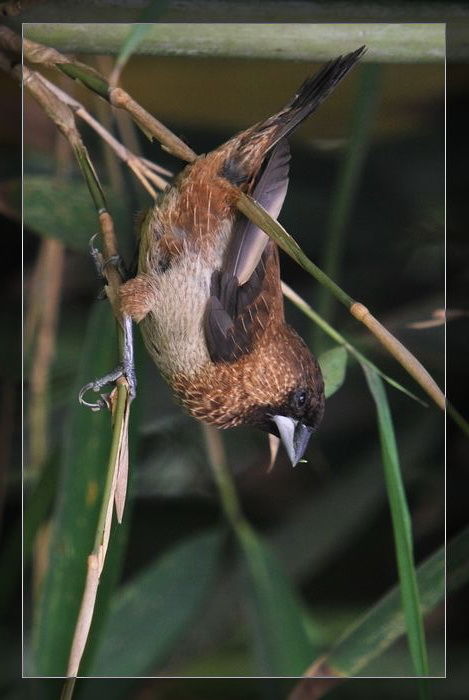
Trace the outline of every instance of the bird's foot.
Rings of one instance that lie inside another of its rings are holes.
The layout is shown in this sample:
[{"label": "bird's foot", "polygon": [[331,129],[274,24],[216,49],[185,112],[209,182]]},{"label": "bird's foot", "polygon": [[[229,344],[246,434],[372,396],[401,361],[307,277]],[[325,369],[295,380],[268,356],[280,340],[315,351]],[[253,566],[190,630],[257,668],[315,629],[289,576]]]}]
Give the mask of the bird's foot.
[{"label": "bird's foot", "polygon": [[[78,397],[79,403],[96,412],[106,407],[110,409],[110,393],[99,393],[106,385],[114,383],[122,377],[126,379],[131,400],[136,396],[136,379],[133,354],[133,337],[132,320],[125,312],[122,316],[123,341],[122,360],[116,368],[102,377],[88,383],[81,388]],[[97,233],[89,241],[89,250],[101,281],[106,285],[107,281],[105,270],[108,265],[114,265],[125,280],[128,276],[122,258],[117,255],[104,259],[102,254],[94,244]],[[96,401],[92,402],[85,400],[85,395],[89,390],[99,394]],[[104,288],[98,298],[106,298],[106,293]]]},{"label": "bird's foot", "polygon": [[[110,393],[99,393],[106,385],[114,383],[122,377],[127,380],[129,396],[131,401],[136,395],[136,388],[137,384],[134,365],[133,350],[133,341],[132,322],[129,316],[124,316],[123,323],[124,340],[123,345],[122,361],[115,369],[101,377],[83,386],[80,391],[78,397],[79,403],[89,408],[93,411],[98,411],[104,408],[110,408]],[[85,395],[89,390],[99,394],[99,396],[96,401],[92,402],[85,400]]]}]

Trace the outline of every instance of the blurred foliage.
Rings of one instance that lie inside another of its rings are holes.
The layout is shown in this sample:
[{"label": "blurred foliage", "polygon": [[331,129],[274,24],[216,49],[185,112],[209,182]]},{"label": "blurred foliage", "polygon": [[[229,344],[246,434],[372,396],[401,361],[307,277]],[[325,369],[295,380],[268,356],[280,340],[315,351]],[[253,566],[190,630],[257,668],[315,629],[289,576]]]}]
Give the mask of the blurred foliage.
[{"label": "blurred foliage", "polygon": [[[230,536],[220,540],[220,507],[197,424],[179,411],[154,367],[143,358],[138,369],[140,410],[132,425],[135,441],[132,456],[131,506],[127,514],[128,540],[122,567],[116,563],[117,587],[108,586],[101,625],[85,663],[97,674],[99,660],[108,675],[130,672],[166,675],[248,675],[260,670],[259,660],[266,650],[246,587],[246,570]],[[378,602],[397,580],[389,514],[384,490],[373,404],[356,364],[346,368],[342,349],[332,349],[320,359],[337,391],[328,401],[325,419],[304,463],[292,471],[281,453],[272,474],[265,473],[269,452],[263,436],[247,429],[222,434],[244,513],[273,558],[269,570],[286,584],[300,607],[309,650],[324,651],[361,615]],[[443,376],[443,328],[416,331],[406,324],[427,318],[433,309],[443,306],[444,153],[443,68],[439,65],[397,67],[386,67],[361,182],[357,188],[344,243],[344,263],[339,272],[341,286],[368,305],[419,358],[439,382]],[[59,236],[67,246],[66,273],[50,388],[50,461],[68,449],[69,458],[62,457],[54,494],[47,492],[48,507],[41,511],[34,498],[35,483],[27,484],[26,500],[45,523],[53,499],[55,538],[61,534],[58,516],[69,502],[79,527],[90,528],[85,502],[91,491],[81,491],[87,470],[99,475],[105,463],[100,446],[85,442],[108,434],[95,413],[79,416],[85,422],[66,449],[66,435],[83,409],[76,404],[77,373],[90,380],[108,337],[109,309],[104,301],[99,313],[96,351],[83,362],[83,334],[99,286],[84,247],[97,225],[74,167],[58,181],[50,145],[56,137],[47,120],[25,101],[25,274],[26,296],[39,234]],[[208,151],[233,133],[279,106],[310,71],[309,65],[233,61],[139,58],[126,66],[123,81],[129,91],[199,152]],[[294,140],[290,187],[281,220],[311,258],[319,260],[331,197],[348,130],[354,85],[345,85]],[[443,417],[388,388],[413,527],[417,563],[437,550],[444,539]],[[137,697],[143,692],[158,692],[158,698],[285,697],[292,681],[198,681],[172,682],[119,681],[105,690],[112,698]],[[31,600],[32,580],[42,556],[60,556],[39,539],[25,555],[25,672],[32,673],[31,632],[35,600]],[[334,309],[334,325],[384,370],[408,387],[407,376],[340,310]],[[362,672],[392,676],[411,672],[407,647],[401,639]],[[438,607],[426,622],[430,671],[439,674],[443,670],[444,614]],[[313,281],[287,258],[282,259],[283,278],[313,305],[319,291]],[[370,697],[396,697],[384,682],[353,682],[331,692],[331,697]],[[127,223],[135,211],[135,184],[126,177],[126,191],[111,193],[111,212]],[[139,142],[146,156],[176,171],[181,166],[143,138]],[[310,323],[288,304],[287,314],[304,338],[312,337]],[[99,681],[77,682],[77,697],[102,696]],[[432,688],[433,697],[459,698],[457,677],[444,695],[437,681]],[[34,687],[36,697],[56,697],[59,686],[51,682]],[[64,601],[47,624],[61,626],[70,609]],[[94,141],[93,160],[104,182],[106,174],[99,145]],[[399,683],[400,698],[416,697],[415,681]],[[131,249],[133,232],[127,224],[120,227],[124,245]],[[132,659],[133,639],[137,638],[146,658]],[[49,569],[44,595],[61,568]],[[251,102],[241,91],[247,69]],[[58,637],[54,662],[66,654]],[[17,568],[9,567],[8,577],[17,582]],[[461,505],[454,524],[461,525]],[[33,511],[29,521],[39,526]],[[184,88],[189,73],[190,92]],[[80,572],[73,575],[78,588]]]}]

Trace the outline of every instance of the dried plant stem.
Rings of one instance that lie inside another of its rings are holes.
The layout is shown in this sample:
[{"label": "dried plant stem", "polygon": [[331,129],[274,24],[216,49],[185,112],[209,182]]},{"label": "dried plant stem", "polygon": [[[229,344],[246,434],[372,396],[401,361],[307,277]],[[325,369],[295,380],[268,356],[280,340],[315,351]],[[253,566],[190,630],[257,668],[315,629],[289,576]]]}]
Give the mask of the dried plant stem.
[{"label": "dried plant stem", "polygon": [[23,42],[23,54],[26,60],[46,66],[57,68],[70,77],[76,79],[105,99],[112,105],[125,110],[150,139],[156,138],[165,150],[177,157],[189,162],[193,161],[196,157],[195,152],[160,122],[142,107],[125,91],[118,87],[113,87],[106,78],[89,66],[70,59],[54,49],[33,42],[25,38]]},{"label": "dried plant stem", "polygon": [[76,677],[88,636],[93,616],[96,598],[100,577],[104,566],[111,530],[113,507],[117,484],[118,473],[119,453],[122,448],[121,431],[126,422],[126,414],[128,410],[127,387],[123,381],[118,379],[115,397],[113,401],[113,414],[114,426],[119,427],[113,433],[106,480],[93,550],[88,558],[86,582],[71,648],[67,671],[67,677]]},{"label": "dried plant stem", "polygon": [[[71,59],[53,49],[24,38],[21,45],[21,38],[7,27],[0,27],[0,48],[9,51],[14,51],[20,55],[22,46],[24,59],[28,62],[46,67],[53,67],[61,71],[67,76],[80,81],[87,87],[113,105],[126,111],[150,139],[156,138],[165,150],[177,157],[190,163],[197,157],[196,153],[172,132],[136,102],[131,97],[127,92],[120,88],[112,86],[99,72],[87,65]],[[19,66],[17,74],[21,75],[21,70]],[[31,73],[28,67],[23,67]]]},{"label": "dried plant stem", "polygon": [[370,331],[379,341],[383,345],[420,385],[433,400],[440,409],[445,410],[446,405],[445,396],[431,376],[428,372],[412,353],[389,332],[369,311],[364,305],[358,302],[354,302],[349,309],[350,313],[358,320],[366,326]]},{"label": "dried plant stem", "polygon": [[150,167],[149,162],[141,158],[133,153],[121,143],[91,115],[89,113],[82,104],[69,95],[64,91],[49,81],[41,75],[37,74],[40,80],[58,97],[73,110],[74,114],[79,117],[89,125],[103,140],[122,161],[127,164],[130,169],[135,175],[140,182],[153,198],[156,198],[157,194],[152,185],[152,182],[158,189],[163,190],[168,184],[166,180],[157,173],[161,173],[170,176],[171,172],[154,164]]},{"label": "dried plant stem", "polygon": [[70,700],[73,696],[74,689],[76,681],[76,677],[70,677],[64,682],[60,696],[60,700]]},{"label": "dried plant stem", "polygon": [[48,449],[47,402],[47,390],[49,381],[50,369],[54,354],[57,321],[58,317],[64,261],[64,246],[59,240],[45,238],[42,242],[37,264],[37,271],[35,275],[30,297],[31,308],[37,308],[32,313],[37,319],[36,345],[29,373],[29,387],[28,420],[30,437],[29,460],[29,471],[34,474],[41,466]]},{"label": "dried plant stem", "polygon": [[192,162],[197,157],[196,153],[172,132],[142,107],[127,93],[123,89],[115,87],[109,89],[109,102],[114,106],[123,109],[128,113],[147,136],[156,138],[165,150],[175,156],[188,162]]},{"label": "dried plant stem", "polygon": [[[124,173],[118,161],[118,157],[112,147],[108,147],[107,141],[103,141],[101,148],[109,181],[113,192],[118,194],[119,198],[122,199],[126,196],[126,189]],[[112,134],[113,128],[113,115],[107,104],[95,94],[93,104],[98,123],[105,128],[108,133]],[[109,56],[96,56],[95,63],[98,70],[105,74],[109,72],[109,64],[112,62]]]}]

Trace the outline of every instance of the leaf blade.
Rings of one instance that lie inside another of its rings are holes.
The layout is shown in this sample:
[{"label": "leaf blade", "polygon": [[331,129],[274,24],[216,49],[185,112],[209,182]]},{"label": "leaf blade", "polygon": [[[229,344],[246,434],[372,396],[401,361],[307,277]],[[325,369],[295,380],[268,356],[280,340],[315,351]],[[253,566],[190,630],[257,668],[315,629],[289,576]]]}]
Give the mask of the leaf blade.
[{"label": "leaf blade", "polygon": [[58,491],[58,500],[54,512],[53,529],[48,568],[36,609],[33,624],[32,669],[35,674],[46,676],[59,676],[65,674],[69,651],[80,604],[86,571],[86,560],[93,547],[94,536],[100,507],[100,497],[103,490],[110,435],[108,414],[93,414],[77,403],[78,388],[89,380],[90,375],[100,376],[112,366],[115,356],[114,321],[106,305],[96,305],[91,313],[85,339],[81,365],[78,373],[69,416],[67,437],[64,441],[61,480]]},{"label": "leaf blade", "polygon": [[248,524],[244,522],[237,532],[249,572],[249,592],[252,604],[254,642],[262,674],[274,676],[300,675],[313,654],[313,648],[308,638],[300,602],[288,579],[283,572],[274,554]]},{"label": "leaf blade", "polygon": [[413,548],[411,522],[401,474],[397,447],[391,414],[383,383],[378,373],[367,365],[362,365],[370,391],[376,406],[385,478],[394,534],[397,563],[399,574],[402,603],[406,624],[410,651],[416,676],[428,676],[428,661],[419,594],[413,556]]},{"label": "leaf blade", "polygon": [[[405,630],[405,623],[401,606],[399,585],[393,588],[352,625],[344,633],[331,649],[308,669],[307,675],[314,677],[319,670],[328,669],[329,673],[338,676],[356,676],[374,659],[390,646]],[[445,546],[437,550],[418,567],[417,574],[418,585],[421,592],[422,610],[427,614],[443,601],[445,593]],[[469,577],[469,567],[459,568],[459,564],[462,560],[467,561],[467,549],[469,545],[469,529],[467,528],[448,544],[448,554],[451,549],[452,556],[448,558],[448,580],[457,588],[466,583]]]},{"label": "leaf blade", "polygon": [[344,382],[346,373],[347,357],[347,352],[345,348],[340,345],[321,354],[318,359],[319,364],[322,372],[325,385],[325,395],[326,399],[333,395],[340,388]]},{"label": "leaf blade", "polygon": [[116,594],[102,636],[102,640],[90,669],[90,675],[135,676],[143,674],[152,666],[165,660],[199,609],[213,581],[221,540],[221,532],[216,530],[190,538],[177,546],[139,574]]}]

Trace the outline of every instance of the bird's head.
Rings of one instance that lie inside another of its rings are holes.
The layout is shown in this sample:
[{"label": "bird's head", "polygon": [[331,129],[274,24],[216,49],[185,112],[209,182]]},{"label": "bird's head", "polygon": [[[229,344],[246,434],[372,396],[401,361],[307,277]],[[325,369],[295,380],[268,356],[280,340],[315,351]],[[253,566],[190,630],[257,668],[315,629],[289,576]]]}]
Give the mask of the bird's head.
[{"label": "bird's head", "polygon": [[285,325],[276,340],[266,352],[258,352],[254,367],[246,368],[245,381],[250,395],[255,402],[249,413],[248,423],[255,426],[280,438],[293,466],[302,459],[311,437],[318,427],[323,417],[325,400],[324,393],[324,383],[319,365],[304,342],[293,329]]},{"label": "bird's head", "polygon": [[320,424],[324,411],[324,383],[319,365],[304,342],[292,328],[281,322],[268,327],[253,351],[232,362],[207,363],[200,371],[190,377],[183,375],[171,383],[181,402],[192,416],[207,423],[223,428],[253,426],[280,438],[294,467],[302,459],[311,437]]},{"label": "bird's head", "polygon": [[318,393],[316,388],[310,388],[303,383],[299,388],[293,389],[280,405],[273,407],[269,415],[270,420],[268,428],[268,432],[280,438],[293,466],[294,466],[302,459],[312,435],[318,427],[324,413],[324,396],[323,392]]}]

